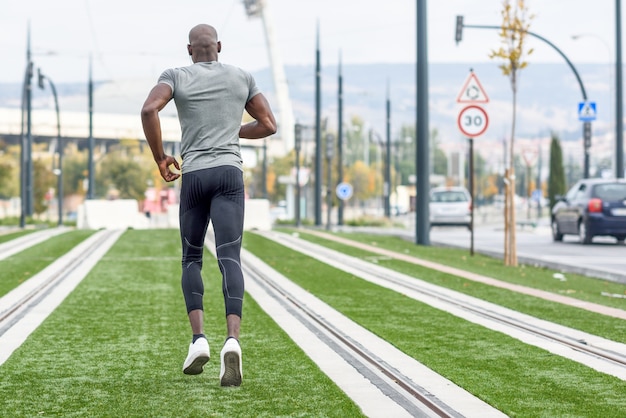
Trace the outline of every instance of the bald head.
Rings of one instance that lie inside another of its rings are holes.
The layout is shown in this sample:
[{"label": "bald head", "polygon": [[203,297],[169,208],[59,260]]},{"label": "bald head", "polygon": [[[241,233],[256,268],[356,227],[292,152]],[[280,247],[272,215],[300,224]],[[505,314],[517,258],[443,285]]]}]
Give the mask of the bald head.
[{"label": "bald head", "polygon": [[217,32],[215,28],[206,24],[199,24],[191,29],[189,33],[189,43],[187,47],[194,63],[199,62],[203,62],[218,61],[218,54],[221,50],[221,44],[218,40]]}]

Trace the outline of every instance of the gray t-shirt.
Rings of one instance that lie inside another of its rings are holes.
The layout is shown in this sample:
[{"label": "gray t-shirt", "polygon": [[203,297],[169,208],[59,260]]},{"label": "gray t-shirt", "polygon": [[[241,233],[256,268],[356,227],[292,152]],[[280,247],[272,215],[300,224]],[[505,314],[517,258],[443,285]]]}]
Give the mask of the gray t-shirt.
[{"label": "gray t-shirt", "polygon": [[182,172],[185,173],[201,169],[225,165],[232,165],[243,169],[238,135],[246,103],[254,96],[260,92],[251,74],[239,68],[214,61],[198,63],[189,66],[165,70],[159,78],[158,82],[168,84],[172,90],[172,96],[176,105],[182,132],[181,146],[182,164]]}]

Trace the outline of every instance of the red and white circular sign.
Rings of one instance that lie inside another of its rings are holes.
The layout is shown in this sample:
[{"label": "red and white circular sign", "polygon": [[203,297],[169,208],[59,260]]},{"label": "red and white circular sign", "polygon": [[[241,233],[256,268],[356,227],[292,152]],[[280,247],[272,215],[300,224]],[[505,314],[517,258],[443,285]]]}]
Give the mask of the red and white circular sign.
[{"label": "red and white circular sign", "polygon": [[460,131],[466,136],[470,138],[474,138],[483,134],[486,130],[488,126],[488,115],[484,109],[476,105],[470,105],[463,108],[459,114],[457,122]]}]

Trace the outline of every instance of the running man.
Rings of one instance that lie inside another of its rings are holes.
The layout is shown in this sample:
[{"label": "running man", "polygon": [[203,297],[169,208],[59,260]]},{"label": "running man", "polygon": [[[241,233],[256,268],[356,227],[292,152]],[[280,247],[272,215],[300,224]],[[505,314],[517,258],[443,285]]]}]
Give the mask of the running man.
[{"label": "running man", "polygon": [[[218,264],[222,275],[222,287],[225,303],[227,337],[221,352],[220,385],[225,386],[240,386],[242,381],[242,357],[239,338],[244,290],[244,281],[240,263],[240,254],[243,229],[244,207],[243,165],[238,138],[258,139],[263,138],[276,133],[276,122],[267,100],[257,87],[253,78],[248,72],[236,67],[219,63],[217,58],[222,46],[214,27],[201,23],[190,30],[187,48],[193,64],[185,67],[170,69],[163,72],[144,103],[141,114],[144,133],[162,177],[166,181],[170,182],[179,178],[181,174],[172,170],[171,166],[182,172],[179,221],[182,246],[182,289],[193,336],[183,367],[183,373],[193,375],[201,373],[210,356],[209,345],[203,331],[203,301],[204,287],[201,273],[204,241],[209,221],[213,223]],[[159,113],[172,98],[175,102],[182,131],[181,147],[182,169],[176,159],[164,152]],[[241,126],[244,108],[254,120]]]}]

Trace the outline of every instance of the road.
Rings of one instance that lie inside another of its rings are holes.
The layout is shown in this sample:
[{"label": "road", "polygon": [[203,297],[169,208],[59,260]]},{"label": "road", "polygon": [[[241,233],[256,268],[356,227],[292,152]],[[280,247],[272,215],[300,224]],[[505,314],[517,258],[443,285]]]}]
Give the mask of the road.
[{"label": "road", "polygon": [[[595,237],[592,245],[581,245],[577,236],[565,236],[562,242],[553,242],[548,218],[544,217],[532,225],[518,225],[516,235],[518,262],[542,266],[565,272],[576,273],[605,279],[626,284],[626,245],[616,244],[615,238],[607,237]],[[475,216],[474,252],[502,258],[504,246],[504,225],[498,210],[484,210]],[[465,227],[432,227],[430,233],[430,243],[436,245],[471,249],[471,232]],[[396,221],[405,223],[405,228],[397,228],[386,231],[410,240],[415,240],[415,213],[396,218]],[[517,216],[521,222],[526,219],[526,211]],[[367,232],[376,233],[375,228],[366,228]]]}]

